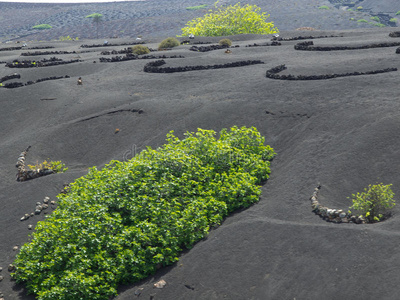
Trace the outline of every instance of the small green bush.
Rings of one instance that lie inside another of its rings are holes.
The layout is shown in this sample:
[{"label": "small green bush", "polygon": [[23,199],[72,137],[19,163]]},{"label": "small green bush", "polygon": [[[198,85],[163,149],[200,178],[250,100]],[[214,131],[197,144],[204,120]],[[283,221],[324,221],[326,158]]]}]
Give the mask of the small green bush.
[{"label": "small green bush", "polygon": [[137,55],[141,55],[150,53],[150,51],[148,47],[141,45],[136,45],[132,47],[132,53],[136,54]]},{"label": "small green bush", "polygon": [[79,39],[79,37],[73,38],[68,35],[69,36],[61,36],[59,37],[59,41],[78,41]]},{"label": "small green bush", "polygon": [[186,133],[184,139],[179,139],[170,132],[165,145],[155,150],[149,147],[127,162],[113,161],[100,170],[93,167],[86,176],[79,178],[71,184],[66,194],[60,194],[57,209],[43,221],[38,222],[31,242],[23,245],[14,262],[16,269],[12,276],[19,282],[25,282],[29,292],[35,294],[39,300],[73,300],[77,299],[92,300],[109,299],[117,294],[118,285],[138,281],[154,273],[159,266],[172,264],[177,261],[182,249],[189,248],[207,235],[211,226],[218,224],[230,213],[240,208],[248,207],[259,200],[261,192],[260,185],[268,179],[270,172],[270,162],[275,155],[274,149],[264,144],[264,139],[255,128],[235,127],[223,129],[217,139],[214,131],[200,129],[196,132]]},{"label": "small green bush", "polygon": [[67,171],[68,169],[65,164],[60,161],[48,161],[46,160],[41,163],[37,162],[33,165],[27,165],[29,169],[33,171],[40,170],[48,170],[48,169],[52,170],[56,173],[63,173]]},{"label": "small green bush", "polygon": [[52,27],[52,26],[48,24],[39,24],[41,25],[36,25],[31,28],[36,29],[42,30],[49,29],[53,28]]},{"label": "small green bush", "polygon": [[397,14],[395,15],[400,15],[400,11],[399,11],[395,13]]},{"label": "small green bush", "polygon": [[353,204],[349,209],[354,209],[360,212],[367,222],[371,223],[378,222],[384,219],[387,211],[395,206],[394,194],[391,189],[392,184],[388,185],[383,185],[382,183],[375,185],[370,185],[361,193],[353,194],[351,199],[352,199]]},{"label": "small green bush", "polygon": [[329,6],[325,5],[321,6],[317,8],[320,9],[328,10],[331,8]]},{"label": "small green bush", "polygon": [[224,46],[230,47],[232,45],[232,41],[229,39],[222,39],[219,41],[219,45]]},{"label": "small green bush", "polygon": [[159,44],[158,48],[159,50],[163,49],[176,47],[180,45],[180,43],[176,38],[170,37],[166,39],[165,39]]},{"label": "small green bush", "polygon": [[373,20],[377,22],[380,22],[380,18],[376,16],[374,16],[369,19]]},{"label": "small green bush", "polygon": [[186,10],[197,10],[207,8],[208,5],[206,4],[202,4],[202,5],[187,7],[186,6]]},{"label": "small green bush", "polygon": [[368,21],[364,19],[360,19],[358,20],[357,21],[357,22],[362,23],[368,23]]},{"label": "small green bush", "polygon": [[358,10],[362,10],[364,8],[362,6],[358,6],[357,9]]},{"label": "small green bush", "polygon": [[378,27],[386,27],[386,25],[381,23],[369,23],[371,24]]},{"label": "small green bush", "polygon": [[392,18],[388,21],[395,23],[399,22],[398,21],[398,19],[396,18]]}]

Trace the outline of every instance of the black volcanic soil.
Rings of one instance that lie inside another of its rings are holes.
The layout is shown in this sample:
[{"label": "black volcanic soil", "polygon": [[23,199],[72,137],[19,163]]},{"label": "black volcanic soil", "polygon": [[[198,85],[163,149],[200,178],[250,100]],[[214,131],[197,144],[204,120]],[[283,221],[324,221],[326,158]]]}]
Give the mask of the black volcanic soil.
[{"label": "black volcanic soil", "polygon": [[[113,159],[124,160],[147,146],[157,147],[163,144],[167,133],[173,129],[178,136],[198,128],[218,130],[235,125],[255,126],[278,153],[272,164],[271,178],[262,188],[260,203],[229,217],[205,239],[183,254],[177,264],[162,269],[145,281],[119,288],[118,300],[137,299],[135,293],[141,293],[138,299],[392,299],[398,299],[398,283],[400,276],[400,221],[396,207],[391,218],[382,223],[365,225],[328,223],[312,213],[309,198],[318,183],[322,185],[319,201],[328,207],[347,209],[352,203],[346,198],[375,182],[392,183],[395,194],[399,195],[400,131],[399,72],[343,77],[324,80],[289,81],[266,78],[266,71],[281,64],[287,67],[280,75],[316,75],[366,72],[400,67],[400,56],[393,47],[338,51],[296,51],[293,46],[300,41],[282,41],[282,46],[244,47],[251,44],[270,43],[271,36],[245,35],[230,37],[238,47],[227,55],[223,49],[201,53],[189,51],[190,45],[182,45],[170,51],[153,52],[152,55],[181,55],[185,58],[165,59],[165,67],[223,64],[248,60],[260,60],[265,63],[241,67],[167,74],[145,73],[142,67],[151,60],[136,60],[112,63],[99,63],[102,50],[122,50],[125,46],[82,49],[79,45],[99,43],[103,40],[85,40],[78,42],[49,42],[33,43],[28,46],[55,46],[51,51],[78,51],[74,54],[28,57],[19,55],[27,50],[0,51],[0,61],[25,60],[38,60],[55,56],[64,60],[79,58],[81,62],[57,66],[17,69],[0,66],[0,78],[18,72],[22,78],[3,82],[25,82],[56,76],[71,76],[67,78],[41,82],[13,89],[0,88],[0,260],[1,274],[0,290],[6,300],[29,299],[24,288],[11,280],[7,268],[18,253],[12,249],[29,241],[28,225],[44,219],[44,214],[20,222],[22,216],[33,211],[37,202],[48,196],[54,201],[62,186],[87,173],[89,166],[101,167]],[[314,46],[348,46],[400,42],[400,38],[389,38],[390,28],[348,31],[280,32],[283,38],[302,36],[337,36],[313,39]],[[17,156],[30,144],[27,163],[46,160],[61,160],[70,168],[66,173],[51,175],[24,182],[15,181]],[[168,284],[162,289],[154,289],[153,284],[163,278]],[[221,38],[198,38],[193,41],[216,42]],[[129,39],[115,39],[113,43],[134,42]],[[147,46],[157,49],[157,40],[148,42]],[[83,86],[76,85],[79,76],[83,79]]]},{"label": "black volcanic soil", "polygon": [[[0,41],[7,41],[58,40],[60,36],[70,36],[74,38],[97,38],[97,29],[99,38],[110,39],[114,37],[129,37],[136,38],[139,34],[146,38],[174,36],[181,34],[181,29],[189,21],[205,14],[214,6],[215,0],[204,0],[200,2],[196,0],[146,0],[121,2],[74,4],[41,4],[0,2]],[[389,22],[391,18],[399,18],[396,14],[400,9],[399,5],[396,0],[383,0],[377,1],[367,0],[361,1],[339,0],[279,0],[253,0],[245,3],[258,5],[263,12],[270,14],[268,21],[273,21],[279,30],[292,30],[303,27],[309,27],[319,30],[333,30],[375,28],[377,22],[370,20],[371,16],[378,16],[384,25],[397,27],[398,22]],[[91,20],[84,17],[95,12],[103,14],[103,20],[96,29]],[[33,30],[33,26],[39,24],[50,24],[53,28],[49,30]],[[208,8],[199,10],[186,10],[187,7],[196,6],[200,4],[207,4]],[[218,5],[225,5],[236,4],[236,0],[221,0]],[[320,9],[327,5],[330,9]],[[356,22],[363,19],[367,22]],[[357,7],[363,7],[357,11]]]}]

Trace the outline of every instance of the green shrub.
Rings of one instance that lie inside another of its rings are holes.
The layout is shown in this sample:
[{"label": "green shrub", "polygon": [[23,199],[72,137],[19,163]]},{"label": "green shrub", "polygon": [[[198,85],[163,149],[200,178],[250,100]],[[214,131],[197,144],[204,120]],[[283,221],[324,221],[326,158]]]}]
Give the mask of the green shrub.
[{"label": "green shrub", "polygon": [[362,23],[368,23],[368,21],[364,19],[360,19],[358,20],[357,21],[357,22]]},{"label": "green shrub", "polygon": [[59,37],[59,41],[78,41],[79,39],[79,37],[73,38],[68,35],[69,36],[61,36]]},{"label": "green shrub", "polygon": [[141,45],[136,45],[132,47],[132,53],[136,54],[137,55],[141,55],[150,53],[150,51],[148,47]]},{"label": "green shrub", "polygon": [[158,48],[159,50],[167,48],[171,48],[176,47],[180,45],[180,43],[176,38],[170,37],[166,39],[165,39],[159,44]]},{"label": "green shrub", "polygon": [[186,6],[186,10],[197,10],[207,8],[207,4],[202,4],[202,5],[187,7]]},{"label": "green shrub", "polygon": [[247,207],[258,201],[261,192],[260,185],[269,177],[271,161],[275,154],[272,148],[264,145],[264,139],[255,128],[235,127],[222,130],[217,140],[215,131],[198,129],[196,133],[186,133],[184,139],[179,139],[170,132],[167,136],[167,144],[155,150],[149,147],[127,162],[113,161],[100,170],[93,167],[86,176],[77,179],[70,186],[67,194],[60,194],[58,208],[43,221],[38,223],[31,242],[22,246],[15,261],[16,271],[11,275],[19,282],[25,282],[30,293],[36,294],[39,300],[50,300],[83,299],[88,300],[107,299],[116,294],[118,284],[138,281],[154,273],[157,267],[176,262],[182,249],[191,247],[198,241],[206,236],[211,226],[218,224],[230,213],[240,208]]},{"label": "green shrub", "polygon": [[395,15],[400,15],[400,11],[399,11],[395,13],[397,14]]},{"label": "green shrub", "polygon": [[41,163],[37,162],[33,165],[27,165],[29,169],[33,171],[38,170],[44,170],[48,169],[52,170],[56,173],[63,173],[67,171],[68,169],[65,165],[65,164],[60,161],[48,161],[46,160]]},{"label": "green shrub", "polygon": [[359,211],[366,220],[371,223],[378,222],[384,219],[385,215],[384,215],[387,211],[395,206],[394,194],[391,189],[391,185],[383,185],[382,183],[375,185],[370,185],[361,193],[353,194],[352,197],[353,205],[349,208]]},{"label": "green shrub", "polygon": [[348,20],[355,21],[355,18],[351,18]]},{"label": "green shrub", "polygon": [[260,13],[261,8],[260,8],[255,5],[249,5],[241,6],[239,2],[237,4],[217,9],[215,3],[215,10],[199,18],[189,21],[183,29],[182,27],[182,36],[188,36],[192,34],[196,36],[221,36],[243,34],[253,33],[254,34],[268,34],[277,33],[280,31],[274,26],[273,22],[266,22],[266,19],[270,16],[265,13]]},{"label": "green shrub", "polygon": [[320,9],[328,10],[331,8],[329,6],[325,5],[321,6],[317,8]]},{"label": "green shrub", "polygon": [[396,18],[392,18],[388,21],[395,23],[399,22],[398,21],[398,19]]},{"label": "green shrub", "polygon": [[52,26],[48,24],[39,24],[41,25],[36,25],[31,28],[36,29],[42,30],[49,29],[53,28],[52,27]]},{"label": "green shrub", "polygon": [[222,39],[219,41],[219,45],[224,46],[230,47],[232,45],[232,41],[229,39]]},{"label": "green shrub", "polygon": [[376,16],[372,16],[374,17],[370,17],[370,19],[376,21],[376,22],[380,22],[380,18]]},{"label": "green shrub", "polygon": [[370,25],[371,24],[378,27],[385,27],[387,26],[381,23],[372,23],[371,21]]},{"label": "green shrub", "polygon": [[362,10],[364,8],[362,6],[358,6],[357,9],[358,10]]}]

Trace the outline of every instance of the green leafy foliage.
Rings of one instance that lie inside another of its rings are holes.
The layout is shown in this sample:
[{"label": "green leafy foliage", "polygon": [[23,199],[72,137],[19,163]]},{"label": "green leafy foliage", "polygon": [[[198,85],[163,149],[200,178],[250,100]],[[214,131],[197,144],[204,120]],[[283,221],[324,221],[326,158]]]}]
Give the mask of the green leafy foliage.
[{"label": "green leafy foliage", "polygon": [[186,6],[186,10],[198,10],[202,9],[207,8],[207,4],[202,4],[202,5],[187,7]]},{"label": "green leafy foliage", "polygon": [[359,211],[366,220],[371,223],[378,222],[385,218],[384,213],[395,206],[394,194],[391,189],[391,185],[383,185],[382,183],[375,185],[370,185],[361,193],[353,194],[352,197],[353,205],[349,208]]},{"label": "green leafy foliage", "polygon": [[219,41],[219,45],[224,46],[230,47],[232,45],[232,41],[229,39],[222,39]]},{"label": "green leafy foliage", "polygon": [[379,27],[386,27],[386,25],[381,23],[377,23],[371,22],[369,24]]},{"label": "green leafy foliage", "polygon": [[68,169],[65,164],[60,161],[48,161],[46,160],[41,163],[37,162],[35,163],[37,164],[31,165],[28,164],[28,168],[33,171],[38,170],[52,170],[56,173],[63,173],[67,171]]},{"label": "green leafy foliage", "polygon": [[396,18],[392,18],[388,21],[395,23],[399,22],[398,21],[398,19]]},{"label": "green leafy foliage", "polygon": [[180,43],[176,38],[170,37],[165,39],[159,44],[158,49],[163,49],[176,47],[180,45]]},{"label": "green leafy foliage", "polygon": [[218,224],[231,212],[251,205],[259,200],[261,184],[269,177],[271,161],[276,153],[272,148],[264,145],[264,139],[255,128],[235,127],[222,130],[217,139],[215,131],[199,129],[196,133],[186,133],[184,139],[179,139],[170,132],[165,145],[157,149],[148,148],[126,162],[113,161],[100,170],[93,167],[86,176],[80,178],[70,185],[67,194],[59,194],[59,207],[43,221],[38,223],[31,242],[22,246],[15,261],[16,271],[11,275],[19,282],[25,282],[30,293],[35,293],[40,300],[93,299],[107,299],[116,294],[118,284],[138,281],[155,272],[158,267],[176,262],[182,249],[191,247],[198,241],[206,236],[211,226]]},{"label": "green leafy foliage", "polygon": [[79,39],[79,37],[73,38],[68,35],[69,36],[61,36],[59,37],[59,41],[78,41]]},{"label": "green leafy foliage", "polygon": [[36,29],[42,30],[49,29],[53,28],[52,27],[52,26],[48,24],[39,24],[41,25],[36,25],[31,28]]},{"label": "green leafy foliage", "polygon": [[273,22],[266,22],[266,19],[270,16],[265,13],[260,13],[261,8],[260,8],[255,5],[249,5],[241,6],[240,3],[217,9],[216,8],[216,2],[214,11],[210,10],[210,13],[190,21],[186,25],[186,27],[182,28],[182,36],[188,36],[192,34],[196,36],[221,36],[243,34],[268,34],[277,33],[280,31],[274,26]]},{"label": "green leafy foliage", "polygon": [[148,47],[141,45],[136,45],[132,47],[132,53],[136,54],[137,55],[141,55],[150,53],[150,51]]},{"label": "green leafy foliage", "polygon": [[372,16],[374,17],[370,17],[370,19],[376,21],[376,22],[380,22],[380,18],[376,16]]},{"label": "green leafy foliage", "polygon": [[325,5],[318,7],[318,9],[328,10],[331,8],[329,6]]},{"label": "green leafy foliage", "polygon": [[400,11],[398,11],[397,10],[396,15],[400,15]]},{"label": "green leafy foliage", "polygon": [[362,23],[368,23],[368,21],[364,19],[360,19],[358,20],[357,21],[357,22]]}]

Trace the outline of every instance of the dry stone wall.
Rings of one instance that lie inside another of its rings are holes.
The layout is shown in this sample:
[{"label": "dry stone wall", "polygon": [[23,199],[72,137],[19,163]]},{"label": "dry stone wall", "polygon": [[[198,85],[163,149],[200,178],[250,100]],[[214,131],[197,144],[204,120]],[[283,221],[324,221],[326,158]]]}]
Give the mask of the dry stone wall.
[{"label": "dry stone wall", "polygon": [[353,215],[341,209],[332,209],[321,205],[318,200],[318,195],[320,188],[321,190],[321,185],[318,185],[314,190],[314,191],[310,198],[312,210],[315,214],[320,216],[320,217],[328,222],[339,223],[352,223],[361,224],[365,223],[365,219],[362,217]]}]

